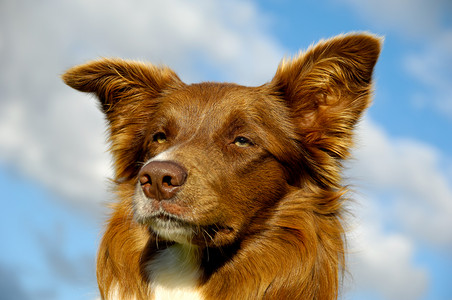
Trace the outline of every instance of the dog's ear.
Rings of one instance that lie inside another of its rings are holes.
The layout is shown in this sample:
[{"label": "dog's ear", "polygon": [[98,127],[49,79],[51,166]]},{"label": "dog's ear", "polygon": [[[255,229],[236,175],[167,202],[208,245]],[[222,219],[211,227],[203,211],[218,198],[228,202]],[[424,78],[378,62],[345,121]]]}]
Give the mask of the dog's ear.
[{"label": "dog's ear", "polygon": [[326,152],[334,158],[346,158],[351,145],[352,130],[364,109],[369,105],[372,91],[372,73],[381,49],[381,39],[368,34],[351,34],[339,36],[320,42],[292,60],[284,60],[280,65],[270,85],[285,101],[291,112],[298,135],[303,143],[309,147],[314,147]]},{"label": "dog's ear", "polygon": [[110,115],[115,113],[117,106],[124,108],[129,104],[133,103],[137,106],[139,100],[156,98],[161,92],[170,87],[176,87],[182,83],[178,77],[171,69],[164,67],[156,67],[152,65],[134,61],[129,61],[118,59],[101,59],[101,60],[89,62],[69,69],[62,77],[65,83],[71,87],[80,91],[85,92],[94,93],[99,98],[102,109],[106,114],[110,122]]}]

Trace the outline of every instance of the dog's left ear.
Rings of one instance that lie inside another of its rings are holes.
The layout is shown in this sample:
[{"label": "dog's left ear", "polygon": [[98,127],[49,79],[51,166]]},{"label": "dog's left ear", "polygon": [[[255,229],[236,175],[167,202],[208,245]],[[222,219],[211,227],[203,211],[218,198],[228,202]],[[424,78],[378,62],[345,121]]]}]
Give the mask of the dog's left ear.
[{"label": "dog's left ear", "polygon": [[290,110],[300,140],[308,147],[320,149],[335,158],[346,158],[352,141],[352,130],[364,109],[369,105],[372,88],[372,73],[381,49],[381,39],[369,34],[351,34],[339,36],[320,42],[295,58],[281,63],[270,85],[277,94],[283,98]]}]

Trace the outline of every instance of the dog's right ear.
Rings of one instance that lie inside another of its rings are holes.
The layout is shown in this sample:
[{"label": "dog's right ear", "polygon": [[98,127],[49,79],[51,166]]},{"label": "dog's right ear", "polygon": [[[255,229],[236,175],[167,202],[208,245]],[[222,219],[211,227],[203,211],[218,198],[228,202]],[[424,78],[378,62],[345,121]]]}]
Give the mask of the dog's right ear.
[{"label": "dog's right ear", "polygon": [[101,59],[71,68],[62,75],[62,78],[66,84],[75,89],[84,92],[94,93],[100,100],[101,106],[107,117],[111,122],[110,116],[115,113],[117,106],[124,107],[143,98],[148,99],[156,98],[163,91],[172,87],[174,88],[183,84],[176,74],[171,69],[164,67],[156,67],[152,65],[134,61],[129,61],[118,59]]}]

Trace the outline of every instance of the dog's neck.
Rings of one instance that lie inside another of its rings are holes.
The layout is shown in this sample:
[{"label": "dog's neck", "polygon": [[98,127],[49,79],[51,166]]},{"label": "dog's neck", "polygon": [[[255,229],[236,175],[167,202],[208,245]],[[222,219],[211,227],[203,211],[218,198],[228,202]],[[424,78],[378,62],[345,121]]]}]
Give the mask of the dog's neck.
[{"label": "dog's neck", "polygon": [[145,269],[148,275],[152,290],[154,291],[155,299],[167,299],[190,300],[196,300],[201,299],[198,289],[199,282],[202,272],[201,267],[201,251],[197,246],[180,244],[177,243],[162,250],[159,250],[148,263]]}]

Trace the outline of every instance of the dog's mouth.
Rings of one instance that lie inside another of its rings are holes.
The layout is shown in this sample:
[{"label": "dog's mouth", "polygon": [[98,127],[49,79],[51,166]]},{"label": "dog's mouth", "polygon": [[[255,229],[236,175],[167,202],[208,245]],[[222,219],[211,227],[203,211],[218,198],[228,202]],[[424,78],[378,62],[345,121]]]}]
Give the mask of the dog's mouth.
[{"label": "dog's mouth", "polygon": [[183,244],[189,244],[209,247],[214,246],[219,246],[223,244],[225,240],[229,240],[233,236],[235,231],[232,227],[218,224],[206,225],[199,225],[185,220],[177,216],[175,216],[165,212],[158,212],[139,222],[146,225],[156,234],[157,238]]},{"label": "dog's mouth", "polygon": [[154,218],[160,222],[173,223],[178,224],[182,226],[186,224],[188,224],[188,222],[186,222],[177,217],[174,216],[167,213],[158,213],[152,218]]},{"label": "dog's mouth", "polygon": [[165,212],[159,212],[147,217],[143,220],[140,220],[140,223],[149,226],[151,230],[155,233],[157,237],[162,239],[176,242],[185,244],[189,242],[194,234],[194,226],[178,217],[172,215]]}]

